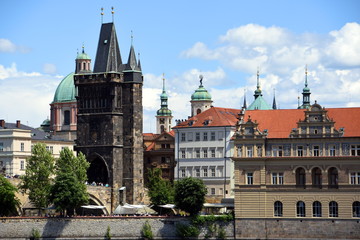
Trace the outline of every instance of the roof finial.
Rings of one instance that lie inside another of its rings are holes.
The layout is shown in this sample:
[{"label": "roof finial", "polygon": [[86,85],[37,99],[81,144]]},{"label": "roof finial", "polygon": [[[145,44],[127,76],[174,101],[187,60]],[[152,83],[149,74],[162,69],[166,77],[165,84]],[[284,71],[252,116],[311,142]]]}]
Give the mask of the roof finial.
[{"label": "roof finial", "polygon": [[133,44],[133,31],[131,29],[131,47]]},{"label": "roof finial", "polygon": [[102,6],[101,11],[101,23],[103,23],[103,19],[104,11],[103,13],[104,8]]},{"label": "roof finial", "polygon": [[259,76],[259,67],[257,67],[257,89],[260,89]]},{"label": "roof finial", "polygon": [[114,22],[114,7],[112,5],[111,10],[112,8],[111,14],[112,12],[112,22]]},{"label": "roof finial", "polygon": [[272,90],[274,91],[273,104],[272,109],[277,109],[276,101],[275,96],[275,88]]},{"label": "roof finial", "polygon": [[244,97],[243,108],[246,109],[247,108],[246,99],[246,88],[244,88]]},{"label": "roof finial", "polygon": [[86,53],[84,51],[84,42],[82,45],[82,53]]},{"label": "roof finial", "polygon": [[307,69],[307,65],[306,63],[305,70],[305,87],[309,86],[308,85],[307,78],[308,73]]},{"label": "roof finial", "polygon": [[163,72],[163,94],[165,91],[165,74]]},{"label": "roof finial", "polygon": [[202,86],[203,77],[204,76],[200,74],[199,76],[200,80],[200,86]]}]

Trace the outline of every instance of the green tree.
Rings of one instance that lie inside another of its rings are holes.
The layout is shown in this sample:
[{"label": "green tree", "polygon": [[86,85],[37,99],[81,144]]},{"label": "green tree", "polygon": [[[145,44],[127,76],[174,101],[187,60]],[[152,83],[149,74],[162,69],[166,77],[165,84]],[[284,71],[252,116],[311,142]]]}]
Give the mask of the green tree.
[{"label": "green tree", "polygon": [[51,153],[46,149],[46,145],[42,143],[38,143],[33,146],[32,155],[27,160],[26,170],[25,175],[21,176],[22,182],[19,186],[19,189],[24,193],[28,193],[29,199],[34,205],[35,207],[39,209],[39,214],[41,214],[41,208],[48,207],[49,203],[49,197],[52,181],[51,177],[54,172],[54,163],[55,161]]},{"label": "green tree", "polygon": [[194,215],[200,212],[202,208],[205,201],[205,196],[207,192],[206,188],[202,180],[196,178],[188,177],[180,180],[176,182],[175,187],[175,205],[182,210],[189,213],[190,215]]},{"label": "green tree", "polygon": [[16,191],[17,193],[17,188],[10,183],[4,176],[0,175],[0,216],[6,216],[17,215],[17,209],[18,209],[20,205],[20,201],[19,200],[15,195]]},{"label": "green tree", "polygon": [[147,183],[148,190],[148,194],[150,198],[151,203],[156,206],[171,203],[175,202],[174,201],[174,188],[170,181],[166,180],[161,177],[162,176],[162,172],[160,168],[155,168],[153,169],[148,169],[148,185]]},{"label": "green tree", "polygon": [[89,166],[89,164],[86,160],[85,156],[81,152],[75,157],[73,151],[65,147],[60,153],[60,157],[56,164],[56,175],[55,179],[54,184],[51,188],[50,200],[63,215],[67,214],[72,215],[75,209],[88,202],[89,197],[85,183],[87,179],[86,173]]}]

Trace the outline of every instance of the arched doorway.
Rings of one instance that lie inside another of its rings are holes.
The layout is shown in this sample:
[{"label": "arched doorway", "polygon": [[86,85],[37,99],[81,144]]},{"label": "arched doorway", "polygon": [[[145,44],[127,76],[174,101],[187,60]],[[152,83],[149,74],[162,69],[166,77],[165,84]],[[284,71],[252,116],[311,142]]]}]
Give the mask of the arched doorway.
[{"label": "arched doorway", "polygon": [[87,172],[89,186],[95,183],[97,185],[103,185],[110,184],[109,179],[109,172],[108,167],[105,161],[100,155],[96,154],[89,158],[89,160],[90,166]]}]

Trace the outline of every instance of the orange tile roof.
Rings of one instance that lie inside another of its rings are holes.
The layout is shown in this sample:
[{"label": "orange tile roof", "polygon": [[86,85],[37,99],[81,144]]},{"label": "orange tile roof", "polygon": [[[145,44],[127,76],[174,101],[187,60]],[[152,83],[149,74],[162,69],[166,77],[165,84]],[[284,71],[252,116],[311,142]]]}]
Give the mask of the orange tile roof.
[{"label": "orange tile roof", "polygon": [[[174,127],[174,128],[193,127],[202,127],[207,126],[205,127],[224,126],[235,126],[237,119],[238,113],[241,111],[238,109],[234,109],[217,107],[213,107],[195,116],[190,118]],[[204,123],[207,119],[209,121],[208,125],[204,125]],[[193,123],[190,127],[189,123],[191,120]]]},{"label": "orange tile roof", "polygon": [[[288,138],[292,129],[297,127],[297,122],[300,120],[304,120],[305,116],[304,109],[280,109],[276,110],[246,110],[244,118],[245,122],[250,116],[253,121],[257,120],[259,128],[262,132],[266,128],[268,131],[268,138]],[[215,107],[213,107],[185,121],[180,123],[173,128],[223,126],[235,126],[237,121],[237,117],[240,110],[238,109],[234,109]],[[329,117],[335,121],[335,127],[338,131],[342,127],[344,127],[344,137],[360,137],[360,107],[354,108],[327,108]],[[205,120],[210,120],[208,125],[204,125]],[[190,126],[189,124],[190,120],[194,123]]]}]

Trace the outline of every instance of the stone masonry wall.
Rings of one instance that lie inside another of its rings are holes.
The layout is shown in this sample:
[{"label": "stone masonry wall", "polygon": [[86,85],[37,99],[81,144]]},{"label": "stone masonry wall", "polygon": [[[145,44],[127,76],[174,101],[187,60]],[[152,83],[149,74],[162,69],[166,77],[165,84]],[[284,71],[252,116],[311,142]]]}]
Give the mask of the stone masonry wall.
[{"label": "stone masonry wall", "polygon": [[321,219],[243,219],[235,219],[236,239],[360,239],[360,219],[341,220]]},{"label": "stone masonry wall", "polygon": [[[55,239],[104,239],[108,226],[110,227],[110,232],[113,240],[120,239],[142,239],[141,230],[147,220],[151,226],[155,239],[176,239],[176,224],[189,224],[188,219],[180,217],[170,218],[146,217],[114,217],[92,218],[87,218],[0,218],[0,239],[5,239],[20,240],[29,239],[31,236],[32,229],[36,229],[40,232],[42,239],[50,240]],[[227,239],[233,239],[234,227],[232,223],[228,223],[224,226],[226,227]],[[204,237],[205,231],[200,234],[200,239]]]}]

